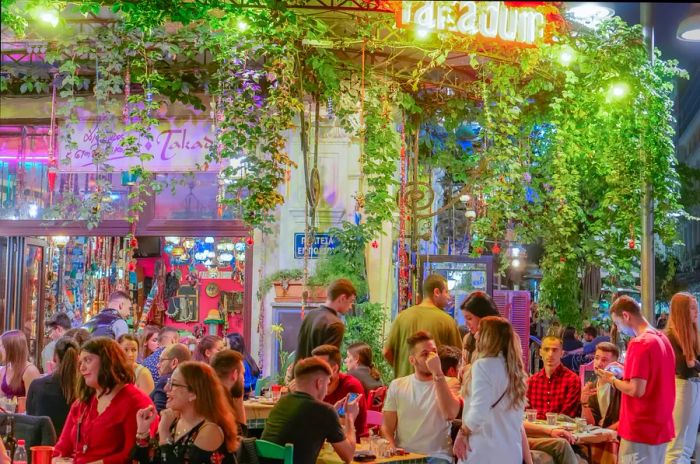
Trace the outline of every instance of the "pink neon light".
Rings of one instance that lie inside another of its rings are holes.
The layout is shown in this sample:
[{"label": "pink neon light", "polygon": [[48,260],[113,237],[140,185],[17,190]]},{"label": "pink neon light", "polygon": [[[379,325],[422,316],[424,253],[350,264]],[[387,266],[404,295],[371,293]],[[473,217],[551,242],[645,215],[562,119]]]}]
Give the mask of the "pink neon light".
[{"label": "pink neon light", "polygon": [[[22,158],[25,160],[48,160],[48,155],[45,155],[41,156],[26,156]],[[0,155],[0,159],[5,160],[12,160],[19,161],[20,157],[16,155],[10,156],[8,156]]]}]

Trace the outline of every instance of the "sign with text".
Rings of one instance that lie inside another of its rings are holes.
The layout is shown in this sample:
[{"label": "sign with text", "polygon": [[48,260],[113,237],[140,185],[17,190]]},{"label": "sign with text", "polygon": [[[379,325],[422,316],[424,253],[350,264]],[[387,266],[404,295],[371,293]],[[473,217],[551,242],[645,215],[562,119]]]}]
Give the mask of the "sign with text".
[{"label": "sign with text", "polygon": [[401,1],[401,10],[397,12],[397,26],[405,28],[413,26],[426,31],[443,31],[452,32],[466,36],[479,36],[486,39],[496,39],[522,45],[534,45],[536,41],[543,38],[546,24],[545,15],[534,7],[542,5],[547,2],[487,2],[465,1]]},{"label": "sign with text", "polygon": [[[151,129],[152,140],[141,140],[141,151],[152,154],[154,158],[144,163],[149,171],[163,172],[183,172],[196,170],[196,163],[204,163],[206,154],[214,142],[214,136],[211,132],[211,124],[209,120],[187,119],[189,120],[162,120]],[[78,144],[73,150],[59,136],[59,159],[64,161],[60,170],[70,172],[90,172],[95,170],[92,153],[98,146],[98,124],[96,120],[89,120],[72,125],[72,140]],[[102,144],[107,143],[111,146],[110,155],[105,163],[113,167],[115,171],[124,171],[129,169],[137,160],[125,156],[120,141],[129,134],[124,131],[123,126],[117,126]]]},{"label": "sign with text", "polygon": [[[321,255],[328,252],[328,250],[335,248],[336,242],[336,238],[326,233],[316,233],[314,236],[314,240],[313,244],[309,249],[309,258],[316,259]],[[294,255],[295,259],[304,259],[305,233],[294,233]]]}]

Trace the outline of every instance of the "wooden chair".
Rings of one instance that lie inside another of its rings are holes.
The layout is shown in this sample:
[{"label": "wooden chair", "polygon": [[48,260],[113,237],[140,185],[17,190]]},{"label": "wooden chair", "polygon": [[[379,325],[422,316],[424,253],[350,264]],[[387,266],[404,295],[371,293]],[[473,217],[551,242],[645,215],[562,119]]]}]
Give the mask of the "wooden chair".
[{"label": "wooden chair", "polygon": [[287,444],[283,446],[267,441],[259,439],[255,441],[255,445],[258,457],[268,459],[282,460],[284,464],[293,464],[293,452],[294,448],[292,444]]}]

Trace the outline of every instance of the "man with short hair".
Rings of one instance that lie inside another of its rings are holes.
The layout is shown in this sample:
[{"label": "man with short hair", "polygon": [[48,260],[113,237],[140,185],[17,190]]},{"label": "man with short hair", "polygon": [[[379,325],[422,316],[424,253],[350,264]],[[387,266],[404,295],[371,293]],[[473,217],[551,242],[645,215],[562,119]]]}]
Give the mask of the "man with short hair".
[{"label": "man with short hair", "polygon": [[339,349],[332,345],[322,345],[312,350],[312,356],[322,359],[328,363],[332,369],[332,373],[326,396],[324,398],[324,402],[331,404],[335,404],[347,397],[351,392],[361,397],[358,402],[359,409],[355,421],[355,428],[357,437],[359,443],[359,437],[367,435],[366,424],[366,400],[364,397],[364,388],[361,382],[351,375],[345,374],[340,372],[341,360],[341,355]]},{"label": "man with short hair", "polygon": [[[590,423],[602,427],[617,430],[619,418],[621,400],[621,396],[620,392],[598,378],[596,382],[587,382],[582,389],[581,401],[583,406],[583,414]],[[617,365],[622,372],[623,367],[617,363],[619,356],[619,348],[615,345],[609,342],[602,342],[597,345],[593,365],[594,369],[600,369],[605,370],[608,366]]]},{"label": "man with short hair", "polygon": [[179,343],[179,332],[174,327],[164,327],[159,331],[158,340],[159,346],[153,353],[143,360],[142,365],[147,368],[148,368],[155,382],[157,382],[159,378],[159,367],[160,357],[164,349],[171,345]]},{"label": "man with short hair", "polygon": [[408,338],[407,342],[409,349],[409,362],[414,370],[413,374],[393,380],[387,390],[383,411],[382,433],[394,448],[399,447],[408,451],[429,456],[429,463],[452,464],[451,420],[457,416],[462,402],[450,392],[445,376],[441,373],[440,363],[435,342],[430,334],[424,331],[418,331]]},{"label": "man with short hair", "polygon": [[298,338],[298,346],[296,352],[296,361],[310,357],[313,349],[324,344],[333,345],[340,348],[344,336],[345,326],[339,315],[345,315],[353,306],[356,299],[356,290],[351,282],[347,279],[338,279],[330,284],[327,290],[327,301],[318,308],[307,312],[301,326]]},{"label": "man with short hair", "polygon": [[620,438],[619,459],[623,462],[647,462],[658,463],[663,462],[667,445],[675,436],[673,413],[675,401],[675,356],[672,346],[664,333],[653,328],[643,316],[637,302],[629,296],[622,296],[613,303],[610,309],[610,314],[620,333],[633,337],[629,343],[625,360],[623,379],[618,379],[613,372],[596,369],[601,381],[609,384],[622,394],[618,431]]},{"label": "man with short hair", "polygon": [[[546,419],[546,413],[552,412],[566,415],[573,418],[580,416],[581,405],[580,400],[581,388],[579,376],[562,365],[561,360],[563,353],[563,342],[559,337],[547,336],[542,341],[540,352],[545,368],[529,378],[527,395],[529,408],[537,410],[538,419]],[[528,443],[531,450],[540,451],[550,455],[557,464],[575,464],[579,461],[571,446],[577,441],[574,435],[562,428],[549,429],[530,422],[524,422],[524,428],[528,437]]]},{"label": "man with short hair", "polygon": [[413,368],[409,362],[410,350],[406,343],[407,339],[420,330],[431,333],[437,346],[447,345],[454,346],[461,346],[460,332],[454,318],[444,311],[451,301],[446,279],[438,274],[433,274],[427,277],[423,285],[423,298],[420,304],[411,307],[399,313],[392,324],[387,343],[384,348],[384,355],[388,362],[392,365],[396,378],[408,376],[413,373]]},{"label": "man with short hair", "polygon": [[126,320],[130,316],[132,303],[128,294],[123,291],[114,291],[108,299],[107,306],[101,311],[82,326],[89,331],[92,337],[105,336],[116,340],[123,334],[128,332],[128,326]]},{"label": "man with short hair", "polygon": [[359,409],[358,399],[349,403],[346,398],[335,407],[343,406],[345,413],[344,418],[339,418],[335,408],[323,402],[333,372],[328,363],[319,358],[313,357],[298,361],[295,367],[296,390],[281,398],[271,411],[266,421],[264,430],[261,438],[279,445],[294,444],[294,455],[293,460],[295,464],[315,464],[322,446],[327,439],[342,461],[349,463],[353,460],[356,444],[354,421]]},{"label": "man with short hair", "polygon": [[462,357],[462,350],[456,347],[445,345],[443,345],[438,348],[438,355],[440,360],[441,370],[442,374],[446,376],[449,385],[452,392],[457,396],[461,396],[461,385],[459,379],[459,374],[460,364]]},{"label": "man with short hair", "polygon": [[151,392],[150,396],[158,412],[165,408],[167,400],[167,396],[164,389],[174,370],[182,363],[191,360],[191,355],[188,348],[182,344],[173,344],[163,349],[160,354],[158,364],[159,377],[155,384],[154,390]]},{"label": "man with short hair", "polygon": [[583,355],[590,355],[594,353],[598,344],[602,342],[610,342],[610,336],[600,335],[599,337],[597,328],[593,326],[589,326],[584,329],[584,340]]},{"label": "man with short hair", "polygon": [[540,352],[544,365],[543,369],[529,378],[527,395],[530,409],[537,409],[539,419],[546,419],[546,413],[552,412],[559,414],[564,414],[572,418],[579,417],[581,409],[580,397],[581,391],[580,379],[578,375],[563,366],[561,362],[563,351],[563,342],[559,337],[547,336],[542,341]]},{"label": "man with short hair", "polygon": [[45,374],[50,374],[53,370],[54,364],[53,359],[56,341],[64,335],[67,331],[71,329],[71,322],[69,317],[65,312],[60,312],[53,315],[46,324],[47,330],[47,334],[51,341],[46,345],[42,351],[41,357],[42,359],[42,369]]},{"label": "man with short hair", "polygon": [[244,405],[244,383],[245,369],[243,361],[243,355],[235,350],[225,349],[215,354],[211,359],[210,365],[215,371],[225,389],[229,392],[231,403],[237,423],[238,423],[239,435],[243,436],[247,436],[247,420]]}]

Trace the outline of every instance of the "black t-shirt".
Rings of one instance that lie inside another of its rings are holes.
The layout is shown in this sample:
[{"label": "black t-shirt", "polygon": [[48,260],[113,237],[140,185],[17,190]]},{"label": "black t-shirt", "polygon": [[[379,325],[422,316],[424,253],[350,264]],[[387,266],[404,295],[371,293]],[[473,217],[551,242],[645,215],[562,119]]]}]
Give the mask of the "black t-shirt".
[{"label": "black t-shirt", "polygon": [[37,416],[46,416],[50,417],[57,435],[60,436],[70,409],[70,405],[64,396],[61,386],[60,379],[57,374],[54,374],[38,378],[32,382],[27,393],[26,409],[28,415]]},{"label": "black t-shirt", "polygon": [[272,410],[266,421],[265,426],[261,439],[281,445],[288,443],[294,444],[294,464],[314,464],[326,439],[331,443],[337,443],[345,440],[345,434],[340,424],[338,416],[332,406],[314,399],[306,393],[294,392],[283,397]]}]

